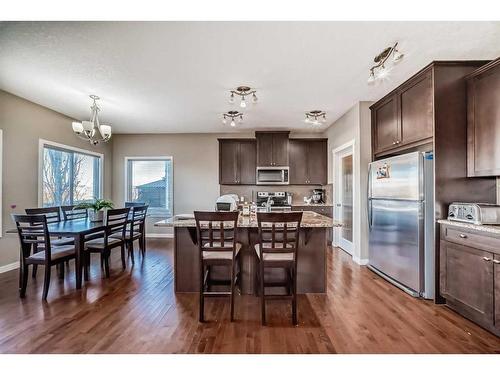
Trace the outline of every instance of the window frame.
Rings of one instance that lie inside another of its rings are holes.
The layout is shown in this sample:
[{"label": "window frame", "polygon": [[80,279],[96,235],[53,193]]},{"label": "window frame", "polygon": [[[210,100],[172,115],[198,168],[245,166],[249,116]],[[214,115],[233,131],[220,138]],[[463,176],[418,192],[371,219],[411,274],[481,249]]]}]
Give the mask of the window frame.
[{"label": "window frame", "polygon": [[44,139],[39,139],[38,181],[38,206],[43,208],[43,173],[44,151],[45,147],[57,149],[64,151],[74,152],[99,158],[99,197],[97,198],[102,198],[104,195],[104,186],[103,182],[104,168],[104,154],[102,153],[91,151],[89,150],[51,141]]},{"label": "window frame", "polygon": [[171,210],[166,215],[162,215],[148,212],[148,216],[153,217],[168,218],[174,216],[174,162],[173,156],[125,156],[124,159],[124,202],[131,201],[131,190],[129,184],[129,161],[171,161],[171,181],[170,188],[168,193],[172,200],[171,203]]}]

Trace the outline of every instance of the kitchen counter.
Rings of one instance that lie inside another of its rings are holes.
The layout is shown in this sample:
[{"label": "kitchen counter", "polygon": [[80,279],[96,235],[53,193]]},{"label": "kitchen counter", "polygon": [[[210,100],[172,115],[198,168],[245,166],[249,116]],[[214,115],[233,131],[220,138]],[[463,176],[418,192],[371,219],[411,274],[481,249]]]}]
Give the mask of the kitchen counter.
[{"label": "kitchen counter", "polygon": [[[326,216],[310,211],[304,211],[299,234],[297,269],[298,274],[297,285],[297,293],[326,293],[326,274],[328,238],[332,227],[338,227],[342,224]],[[195,219],[180,220],[177,216],[154,224],[158,227],[174,227],[174,284],[176,293],[198,292],[200,272],[199,268],[199,252]],[[238,242],[242,245],[239,255],[239,263],[241,271],[240,280],[240,287],[242,294],[256,294],[258,282],[257,274],[258,266],[258,261],[254,246],[259,242],[256,217],[240,216],[238,226],[235,235]],[[271,269],[266,271],[266,278],[280,283],[286,276],[282,269]],[[215,279],[227,279],[227,268],[220,266],[213,266],[210,275]],[[284,293],[283,289],[275,292]]]},{"label": "kitchen counter", "polygon": [[488,233],[496,234],[500,235],[500,225],[480,225],[468,223],[453,221],[451,221],[446,219],[442,219],[437,221],[440,224],[454,226],[466,229],[468,229],[485,232]]},{"label": "kitchen counter", "polygon": [[333,207],[333,204],[325,203],[311,203],[309,204],[305,203],[301,202],[303,203],[292,203],[292,207],[329,207]]},{"label": "kitchen counter", "polygon": [[[301,228],[328,228],[341,226],[342,224],[326,216],[310,211],[304,211],[301,224]],[[175,216],[171,218],[157,222],[154,225],[158,227],[197,227],[194,219],[179,219]],[[258,226],[256,217],[244,216],[240,214],[238,222],[238,227],[243,228],[257,228]]]}]

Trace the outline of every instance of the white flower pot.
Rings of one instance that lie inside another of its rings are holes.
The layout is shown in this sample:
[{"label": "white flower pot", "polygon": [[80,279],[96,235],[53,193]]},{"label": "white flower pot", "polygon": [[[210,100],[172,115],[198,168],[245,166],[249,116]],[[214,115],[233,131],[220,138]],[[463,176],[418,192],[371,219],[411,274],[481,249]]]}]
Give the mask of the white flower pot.
[{"label": "white flower pot", "polygon": [[89,212],[89,217],[90,221],[95,222],[99,222],[103,221],[103,215],[104,211],[103,210],[97,211],[90,209]]}]

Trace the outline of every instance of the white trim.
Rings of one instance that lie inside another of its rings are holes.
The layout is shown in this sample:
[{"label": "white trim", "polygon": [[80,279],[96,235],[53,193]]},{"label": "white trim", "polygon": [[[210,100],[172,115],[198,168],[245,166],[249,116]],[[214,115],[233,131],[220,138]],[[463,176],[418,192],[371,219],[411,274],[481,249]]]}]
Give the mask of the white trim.
[{"label": "white trim", "polygon": [[171,161],[172,175],[171,193],[172,201],[171,203],[172,207],[170,214],[172,216],[174,216],[174,187],[173,189],[174,181],[174,165],[173,156],[125,156],[124,159],[124,200],[123,204],[129,200],[128,174],[128,160],[148,160]]},{"label": "white trim", "polygon": [[174,238],[174,234],[172,233],[153,233],[149,234],[146,234],[146,238]]},{"label": "white trim", "polygon": [[12,263],[2,266],[0,266],[0,274],[3,273],[8,272],[15,269],[19,268],[19,261],[17,262]]},{"label": "white trim", "polygon": [[362,266],[364,266],[368,264],[369,260],[365,258],[354,257],[353,255],[352,259],[354,262]]},{"label": "white trim", "polygon": [[[337,197],[335,190],[337,183],[337,153],[347,150],[351,150],[353,161],[353,189],[352,193],[353,203],[353,212],[352,231],[353,235],[352,246],[353,247],[351,256],[355,254],[357,249],[355,247],[357,242],[355,237],[356,233],[354,226],[358,224],[354,221],[354,212],[359,209],[356,200],[357,189],[356,182],[356,177],[359,172],[357,167],[356,144],[355,138],[332,150],[332,156],[333,160],[332,164],[333,168],[332,174],[333,178],[332,189],[332,195],[334,203],[333,212],[334,219],[337,218],[336,212],[337,208]],[[341,227],[333,228],[333,245],[339,247],[340,247],[340,235]]]},{"label": "white trim", "polygon": [[41,207],[43,199],[43,178],[42,174],[43,158],[43,150],[45,145],[51,146],[67,150],[98,157],[100,158],[99,179],[99,185],[100,197],[103,198],[104,196],[104,183],[103,179],[104,173],[104,154],[88,150],[59,143],[40,138],[39,141],[38,173],[38,206]]}]

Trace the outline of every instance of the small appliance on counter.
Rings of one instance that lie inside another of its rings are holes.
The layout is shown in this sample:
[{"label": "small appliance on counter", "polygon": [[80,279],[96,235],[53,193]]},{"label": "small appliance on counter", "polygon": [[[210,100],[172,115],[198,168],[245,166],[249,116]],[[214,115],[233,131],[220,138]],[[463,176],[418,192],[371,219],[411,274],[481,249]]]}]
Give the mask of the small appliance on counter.
[{"label": "small appliance on counter", "polygon": [[285,192],[257,192],[257,209],[259,212],[272,211],[291,211],[291,206],[289,203],[289,193]]},{"label": "small appliance on counter", "polygon": [[484,203],[470,203],[454,202],[449,205],[448,214],[448,220],[462,222],[479,225],[485,224],[496,225],[500,225],[500,205]]},{"label": "small appliance on counter", "polygon": [[311,199],[312,197],[312,203],[316,204],[320,204],[325,203],[325,190],[323,189],[313,189]]},{"label": "small appliance on counter", "polygon": [[219,211],[237,211],[238,209],[238,203],[239,197],[235,194],[227,194],[219,197],[216,201],[216,210]]}]

